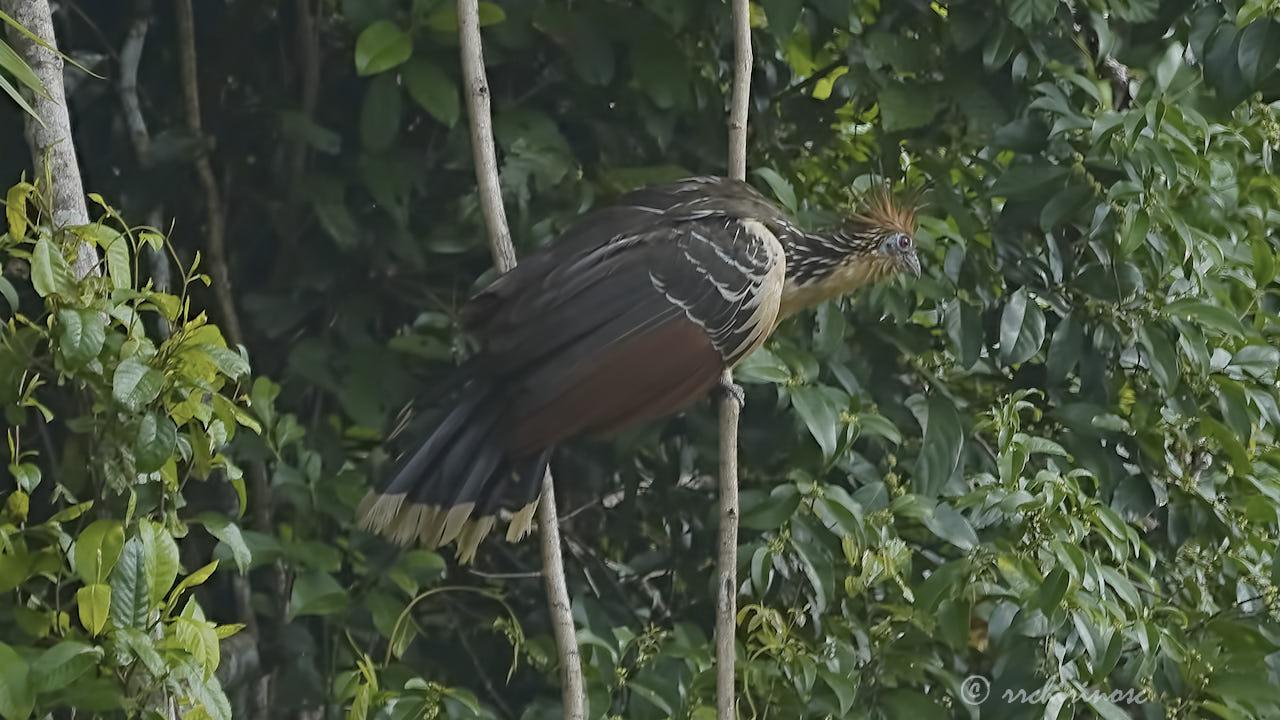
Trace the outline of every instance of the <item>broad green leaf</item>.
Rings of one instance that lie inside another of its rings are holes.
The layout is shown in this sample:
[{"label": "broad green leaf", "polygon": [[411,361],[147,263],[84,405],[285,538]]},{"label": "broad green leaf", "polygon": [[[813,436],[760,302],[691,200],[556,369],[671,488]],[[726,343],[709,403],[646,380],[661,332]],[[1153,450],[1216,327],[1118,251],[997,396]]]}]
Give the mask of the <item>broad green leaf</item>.
[{"label": "broad green leaf", "polygon": [[920,127],[930,122],[942,107],[941,97],[935,86],[918,83],[913,85],[894,83],[881,90],[878,99],[882,125],[886,132],[896,132]]},{"label": "broad green leaf", "polygon": [[956,298],[948,303],[945,312],[945,325],[947,333],[954,346],[957,359],[963,368],[971,368],[978,360],[983,344],[983,330],[978,306]]},{"label": "broad green leaf", "polygon": [[966,551],[970,550],[978,545],[979,540],[972,526],[965,517],[946,503],[940,503],[931,515],[925,517],[922,522],[938,537]]},{"label": "broad green leaf", "polygon": [[1271,283],[1276,277],[1276,255],[1268,239],[1260,236],[1254,238],[1251,245],[1253,264],[1252,271],[1256,286],[1260,290]]},{"label": "broad green leaf", "polygon": [[211,534],[227,546],[231,553],[238,570],[242,573],[247,572],[252,562],[252,556],[238,526],[225,517],[214,513],[202,513],[198,519]]},{"label": "broad green leaf", "polygon": [[135,535],[126,541],[118,562],[112,572],[110,585],[112,591],[111,618],[115,628],[147,628],[153,598],[150,593],[149,576],[148,557],[145,546],[140,537]]},{"label": "broad green leaf", "polygon": [[400,65],[412,57],[413,49],[412,39],[402,30],[391,21],[379,20],[364,29],[357,38],[354,57],[357,74],[363,76],[375,75]]},{"label": "broad green leaf", "polygon": [[902,689],[894,689],[883,693],[880,697],[880,703],[888,720],[945,720],[951,716],[929,696],[917,691]]},{"label": "broad green leaf", "polygon": [[169,417],[153,411],[144,415],[138,425],[138,430],[134,445],[134,452],[137,470],[144,473],[156,471],[173,455],[177,441],[177,428]]},{"label": "broad green leaf", "polygon": [[112,383],[113,397],[128,409],[137,412],[157,398],[165,383],[164,375],[157,370],[149,366],[137,357],[130,357],[120,362],[115,371]]},{"label": "broad green leaf", "polygon": [[31,665],[29,674],[36,693],[54,692],[60,690],[74,682],[94,668],[103,657],[104,653],[102,648],[72,641],[64,641],[44,651]]},{"label": "broad green leaf", "polygon": [[1045,328],[1044,316],[1037,303],[1030,298],[1026,288],[1022,288],[1011,296],[1002,313],[1000,324],[1000,357],[1006,364],[1015,365],[1027,361],[1038,352],[1044,340]]},{"label": "broad green leaf", "polygon": [[794,213],[797,209],[797,201],[793,186],[775,170],[766,167],[753,170],[754,174],[767,182],[776,198],[789,210]]},{"label": "broad green leaf", "polygon": [[113,287],[120,289],[132,288],[133,284],[131,272],[131,261],[128,237],[117,232],[115,237],[105,245],[105,253],[107,264],[107,270]]},{"label": "broad green leaf", "polygon": [[1250,88],[1257,88],[1277,70],[1277,64],[1280,60],[1280,21],[1273,18],[1258,18],[1249,23],[1240,34],[1240,39],[1237,53],[1239,65],[1244,77]]},{"label": "broad green leaf", "polygon": [[0,642],[0,716],[8,720],[25,720],[30,716],[34,703],[34,692],[29,683],[29,665],[7,644]]},{"label": "broad green leaf", "polygon": [[11,312],[16,312],[19,308],[19,301],[16,289],[7,278],[0,276],[0,295],[7,303]]},{"label": "broad green leaf", "polygon": [[219,663],[220,649],[215,631],[209,622],[184,615],[174,618],[173,629],[178,645],[189,652],[203,670],[205,679],[211,678]]},{"label": "broad green leaf", "polygon": [[448,127],[453,127],[459,118],[460,110],[459,92],[456,83],[436,65],[420,58],[414,58],[405,65],[402,71],[406,88],[411,98],[437,120]]},{"label": "broad green leaf", "polygon": [[42,237],[36,244],[32,252],[31,263],[31,281],[38,295],[42,297],[58,296],[69,297],[72,293],[72,285],[68,266],[59,249],[46,237]]},{"label": "broad green leaf", "polygon": [[93,310],[72,308],[62,308],[57,311],[57,327],[58,351],[69,369],[81,368],[97,357],[103,346],[106,335],[106,328],[103,320],[99,313]]},{"label": "broad green leaf", "polygon": [[1171,316],[1192,319],[1198,321],[1205,327],[1237,337],[1243,337],[1245,333],[1244,328],[1236,314],[1222,307],[1205,302],[1195,298],[1186,298],[1169,304],[1163,310]]},{"label": "broad green leaf", "polygon": [[927,498],[936,498],[958,465],[963,444],[963,429],[960,418],[952,402],[939,392],[933,392],[927,398],[927,425],[924,435],[922,449],[913,471],[912,487],[915,492]]},{"label": "broad green leaf", "polygon": [[822,388],[814,386],[799,386],[791,389],[792,404],[810,432],[821,448],[825,457],[830,457],[836,450],[839,435],[844,426],[840,416],[843,408],[837,406],[833,399]]},{"label": "broad green leaf", "polygon": [[290,609],[293,616],[318,615],[328,615],[339,611],[348,604],[347,592],[330,574],[316,570],[304,573],[297,577],[293,585],[290,603]]},{"label": "broad green leaf", "polygon": [[92,523],[81,532],[75,543],[73,556],[75,561],[77,573],[86,584],[102,583],[107,579],[120,555],[124,542],[124,532],[119,520],[101,519]]},{"label": "broad green leaf", "polygon": [[785,41],[791,34],[799,18],[802,6],[801,0],[761,0],[761,5],[765,12],[767,18],[769,30],[781,41]]},{"label": "broad green leaf", "polygon": [[77,591],[76,598],[79,617],[82,625],[91,635],[96,636],[101,633],[106,626],[110,616],[111,594],[111,587],[105,584],[96,583],[84,586]]},{"label": "broad green leaf", "polygon": [[802,496],[793,484],[785,484],[775,488],[767,495],[755,493],[750,495],[743,493],[740,525],[749,529],[764,531],[776,529],[789,520],[799,506]]},{"label": "broad green leaf", "polygon": [[1205,80],[1215,90],[1225,107],[1233,108],[1246,98],[1249,93],[1249,86],[1239,63],[1240,34],[1231,22],[1221,22],[1206,42],[1202,66]]},{"label": "broad green leaf", "polygon": [[159,604],[173,585],[179,570],[179,554],[177,546],[171,534],[161,525],[149,520],[142,520],[139,524],[139,536],[143,544],[147,561],[146,568],[151,604]]},{"label": "broad green leaf", "polygon": [[634,39],[630,45],[630,56],[632,72],[638,84],[658,107],[664,110],[685,108],[690,102],[692,87],[690,67],[682,48],[673,40],[664,36],[648,36]]},{"label": "broad green leaf", "polygon": [[[9,229],[9,235],[12,239],[17,240],[24,238],[28,224],[26,212],[28,198],[35,192],[35,187],[29,183],[18,183],[7,190],[5,211]],[[10,300],[10,304],[16,307],[16,303]],[[4,42],[0,42],[1,48]]]},{"label": "broad green leaf", "polygon": [[744,358],[734,369],[735,379],[745,383],[783,383],[791,379],[791,371],[784,362],[768,349],[762,347]]}]

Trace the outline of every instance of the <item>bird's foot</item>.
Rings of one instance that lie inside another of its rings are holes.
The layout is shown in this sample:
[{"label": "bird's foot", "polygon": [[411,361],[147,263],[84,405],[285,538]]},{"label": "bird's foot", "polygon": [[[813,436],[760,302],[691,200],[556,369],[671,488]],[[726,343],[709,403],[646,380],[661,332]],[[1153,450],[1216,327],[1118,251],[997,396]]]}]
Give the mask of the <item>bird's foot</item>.
[{"label": "bird's foot", "polygon": [[740,409],[745,405],[745,392],[742,386],[733,382],[725,382],[724,378],[721,378],[716,385],[716,394],[721,398],[730,397],[736,402]]}]

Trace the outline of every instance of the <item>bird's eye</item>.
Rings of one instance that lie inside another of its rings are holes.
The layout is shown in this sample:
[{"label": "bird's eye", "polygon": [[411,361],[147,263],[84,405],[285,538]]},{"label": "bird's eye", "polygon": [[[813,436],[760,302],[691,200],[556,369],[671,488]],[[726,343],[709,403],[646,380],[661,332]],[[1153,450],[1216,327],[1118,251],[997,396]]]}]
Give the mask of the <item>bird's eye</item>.
[{"label": "bird's eye", "polygon": [[896,236],[896,245],[899,250],[904,251],[910,249],[912,242],[910,236],[901,233]]}]

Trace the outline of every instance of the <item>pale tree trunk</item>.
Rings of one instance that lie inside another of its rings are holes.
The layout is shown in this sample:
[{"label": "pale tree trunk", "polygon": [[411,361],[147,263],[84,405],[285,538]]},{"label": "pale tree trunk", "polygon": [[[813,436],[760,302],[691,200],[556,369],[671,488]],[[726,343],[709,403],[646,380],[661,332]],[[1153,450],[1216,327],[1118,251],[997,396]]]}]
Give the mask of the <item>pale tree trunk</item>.
[{"label": "pale tree trunk", "polygon": [[[24,94],[41,120],[26,116],[26,134],[37,178],[47,178],[53,203],[52,223],[55,228],[88,224],[89,217],[76,154],[65,96],[62,57],[6,24],[10,45],[26,61],[45,88],[48,97],[24,89]],[[47,0],[0,0],[0,9],[49,46],[57,49],[50,7]],[[78,254],[70,266],[77,279],[91,273],[98,274],[98,257],[92,245],[81,240],[77,244]]]},{"label": "pale tree trunk", "polygon": [[[500,272],[507,272],[517,264],[502,200],[496,155],[493,139],[489,89],[485,73],[479,23],[477,0],[457,0],[462,67],[471,132],[472,146],[482,211],[489,236],[491,253]],[[564,720],[585,720],[585,697],[580,658],[565,577],[552,475],[548,471],[544,477],[538,512],[538,521],[543,561],[543,575],[561,669],[561,692]]]}]

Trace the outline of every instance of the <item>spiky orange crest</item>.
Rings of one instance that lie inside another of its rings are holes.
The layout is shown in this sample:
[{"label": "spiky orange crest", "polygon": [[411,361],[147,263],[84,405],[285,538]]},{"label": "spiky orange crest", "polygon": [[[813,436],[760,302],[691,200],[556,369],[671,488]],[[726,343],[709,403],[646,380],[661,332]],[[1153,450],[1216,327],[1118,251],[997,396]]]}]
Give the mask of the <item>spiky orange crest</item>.
[{"label": "spiky orange crest", "polygon": [[909,191],[901,198],[896,197],[888,185],[882,185],[868,192],[865,202],[866,211],[856,217],[862,221],[872,225],[911,235],[915,233],[918,191]]}]

